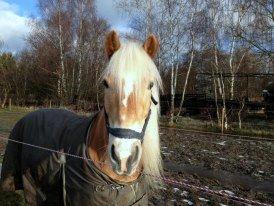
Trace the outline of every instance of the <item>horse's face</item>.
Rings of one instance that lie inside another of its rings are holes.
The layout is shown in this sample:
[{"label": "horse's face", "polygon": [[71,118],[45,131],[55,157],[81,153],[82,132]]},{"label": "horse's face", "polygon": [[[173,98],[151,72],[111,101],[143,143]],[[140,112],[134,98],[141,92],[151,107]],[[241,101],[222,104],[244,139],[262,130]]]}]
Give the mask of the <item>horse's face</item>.
[{"label": "horse's face", "polygon": [[[117,86],[111,81],[111,77],[106,80],[108,86],[105,90],[105,110],[108,116],[109,127],[114,128],[129,129],[141,133],[147,116],[150,109],[151,98],[151,94],[148,88],[149,86],[149,82],[144,80],[142,83],[142,87],[143,89],[141,98],[135,99],[134,90],[132,82],[126,80],[123,86],[123,93],[121,94],[113,89]],[[109,143],[108,150],[112,165],[115,172],[120,175],[125,174],[129,175],[134,172],[138,165],[140,161],[142,152],[141,139],[128,137],[115,136],[109,133]],[[122,99],[120,99],[120,95],[122,95]]]},{"label": "horse's face", "polygon": [[[125,69],[120,82],[118,84],[116,79],[111,74],[104,76],[103,83],[105,88],[104,97],[104,106],[109,128],[119,132],[109,132],[108,154],[112,165],[113,171],[119,175],[130,175],[134,173],[138,167],[142,154],[142,138],[138,138],[131,134],[136,132],[140,134],[144,131],[146,122],[149,118],[153,84],[153,80],[148,77],[140,78],[137,89],[134,83],[136,79],[136,73]],[[107,37],[106,46],[106,50],[109,57],[111,59],[113,55],[120,47],[119,39],[115,32],[111,32]],[[158,48],[158,44],[157,40],[153,35],[144,44],[143,48],[151,57],[155,55],[155,53]],[[135,59],[133,55],[132,59]]]}]

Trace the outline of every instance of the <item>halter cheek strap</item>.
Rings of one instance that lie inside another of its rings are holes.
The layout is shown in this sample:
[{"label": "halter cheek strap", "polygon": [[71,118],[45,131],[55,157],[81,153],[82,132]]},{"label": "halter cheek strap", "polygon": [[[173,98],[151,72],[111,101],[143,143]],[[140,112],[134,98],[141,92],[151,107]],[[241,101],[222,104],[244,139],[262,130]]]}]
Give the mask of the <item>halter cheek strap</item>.
[{"label": "halter cheek strap", "polygon": [[157,105],[158,103],[152,95],[151,98],[151,99],[154,105]]},{"label": "halter cheek strap", "polygon": [[[109,134],[111,134],[116,137],[124,139],[134,139],[132,138],[139,139],[142,143],[144,138],[145,133],[150,117],[151,113],[151,109],[150,108],[141,132],[137,132],[137,131],[131,129],[121,128],[114,128],[110,127],[108,115],[107,114],[105,109],[105,118],[107,130]],[[153,104],[157,105],[158,103],[153,97],[152,95],[151,97],[151,101],[152,99]]]}]

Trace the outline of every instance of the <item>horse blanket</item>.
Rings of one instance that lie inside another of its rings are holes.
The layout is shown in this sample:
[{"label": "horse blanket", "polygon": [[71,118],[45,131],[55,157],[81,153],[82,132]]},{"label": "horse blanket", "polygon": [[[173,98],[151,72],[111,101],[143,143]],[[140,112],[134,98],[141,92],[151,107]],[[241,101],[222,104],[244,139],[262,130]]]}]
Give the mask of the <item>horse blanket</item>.
[{"label": "horse blanket", "polygon": [[143,176],[141,175],[136,181],[129,184],[123,184],[115,181],[103,173],[95,166],[93,162],[87,160],[88,156],[86,152],[86,142],[89,135],[89,130],[96,116],[86,117],[80,116],[70,111],[59,109],[43,109],[30,113],[17,122],[11,133],[9,138],[31,144],[76,155],[85,158],[81,159],[70,156],[65,156],[52,151],[48,151],[33,147],[12,142],[9,142],[6,149],[1,176],[2,181],[10,175],[14,177],[15,189],[23,189],[32,194],[31,198],[26,195],[26,201],[31,205],[78,205],[82,206],[111,205],[148,205],[147,191],[147,187]]}]

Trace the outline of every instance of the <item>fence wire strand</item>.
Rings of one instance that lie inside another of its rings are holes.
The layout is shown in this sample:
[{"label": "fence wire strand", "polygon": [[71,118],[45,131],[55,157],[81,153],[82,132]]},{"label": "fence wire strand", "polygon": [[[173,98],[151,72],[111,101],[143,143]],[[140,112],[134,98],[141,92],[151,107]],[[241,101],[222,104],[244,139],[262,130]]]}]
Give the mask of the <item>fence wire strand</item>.
[{"label": "fence wire strand", "polygon": [[213,132],[198,130],[194,130],[181,128],[177,128],[173,127],[160,125],[160,128],[163,129],[169,129],[173,130],[182,131],[190,133],[197,133],[197,134],[205,136],[206,135],[216,136],[225,137],[229,137],[233,138],[237,140],[237,139],[245,141],[265,141],[274,142],[274,138],[256,137],[257,136],[240,135],[227,133]]},{"label": "fence wire strand", "polygon": [[[223,191],[214,190],[210,189],[207,187],[203,187],[195,185],[188,183],[188,180],[184,179],[183,180],[184,182],[171,179],[164,176],[163,177],[157,176],[156,176],[142,172],[143,175],[149,176],[155,179],[161,180],[168,184],[173,185],[179,186],[183,188],[187,188],[187,189],[199,191],[206,194],[216,196],[223,198],[226,198],[232,201],[245,204],[259,205],[264,206],[273,206],[270,204],[264,203],[254,200],[249,199],[226,193]],[[95,161],[91,159],[65,152],[52,149],[20,141],[9,138],[7,138],[0,136],[0,140],[1,139],[7,142],[11,142],[24,145],[43,150],[56,153],[61,155],[65,155],[71,157],[81,159],[87,161],[95,162],[101,165],[102,164],[110,165],[104,162]]]}]

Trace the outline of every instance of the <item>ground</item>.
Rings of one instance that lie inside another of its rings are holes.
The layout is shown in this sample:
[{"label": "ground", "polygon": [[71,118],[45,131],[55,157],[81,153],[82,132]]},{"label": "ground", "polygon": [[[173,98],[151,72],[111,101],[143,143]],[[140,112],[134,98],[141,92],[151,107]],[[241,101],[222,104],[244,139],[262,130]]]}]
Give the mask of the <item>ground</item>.
[{"label": "ground", "polygon": [[[216,134],[209,134],[199,133],[183,130],[171,129],[160,127],[160,133],[162,146],[161,148],[162,154],[165,164],[165,176],[170,179],[185,183],[189,185],[199,186],[203,189],[209,189],[223,192],[223,193],[260,201],[264,203],[274,204],[274,166],[273,162],[274,152],[274,143],[273,139],[242,138],[233,136],[223,136]],[[215,195],[210,195],[199,190],[176,184],[165,183],[162,187],[151,194],[150,205],[242,205],[241,203],[232,201]],[[14,123],[21,117],[32,110],[30,109],[14,108],[11,112],[7,110],[0,110],[0,135],[7,136]],[[4,193],[0,193],[0,205],[6,206],[11,205],[23,205],[21,196],[17,194]],[[0,153],[3,154],[5,144],[0,140]]]},{"label": "ground", "polygon": [[[258,200],[265,203],[274,203],[274,166],[273,162],[274,152],[274,141],[270,139],[265,141],[255,140],[249,140],[226,136],[226,137],[198,133],[194,133],[171,129],[161,128],[162,153],[165,164],[165,175],[171,179],[203,187],[231,194],[250,199]],[[167,184],[160,195],[156,195],[152,199],[156,205],[187,205],[196,204],[205,205],[232,205],[241,204],[218,197],[209,195],[198,190],[191,191],[186,188],[181,188],[177,185],[173,185]]]}]

